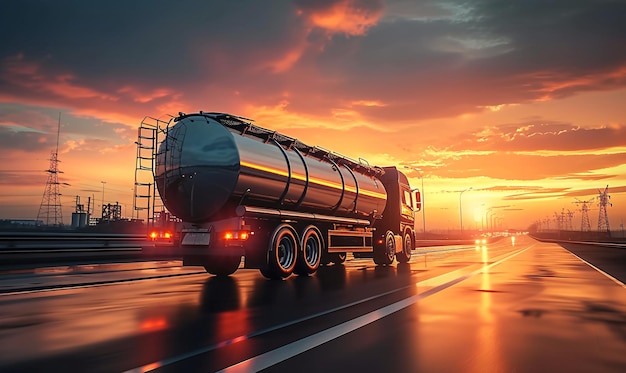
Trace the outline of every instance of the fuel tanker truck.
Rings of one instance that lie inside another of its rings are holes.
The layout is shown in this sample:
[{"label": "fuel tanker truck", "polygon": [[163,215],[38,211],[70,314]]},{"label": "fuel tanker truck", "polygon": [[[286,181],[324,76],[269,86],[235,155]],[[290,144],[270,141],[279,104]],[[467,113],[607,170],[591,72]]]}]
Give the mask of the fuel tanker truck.
[{"label": "fuel tanker truck", "polygon": [[372,257],[377,265],[391,265],[396,259],[402,263],[409,262],[415,242],[414,215],[420,208],[419,191],[411,189],[407,177],[395,167],[375,167],[361,159],[357,161],[322,148],[304,144],[298,140],[253,124],[249,119],[222,113],[199,112],[192,114],[179,114],[167,127],[155,155],[154,179],[160,198],[167,209],[183,222],[179,233],[180,251],[185,266],[202,266],[211,274],[229,276],[240,267],[243,258],[244,268],[257,268],[265,277],[273,279],[286,278],[292,274],[307,275],[315,273],[319,266],[345,261],[348,252]]}]

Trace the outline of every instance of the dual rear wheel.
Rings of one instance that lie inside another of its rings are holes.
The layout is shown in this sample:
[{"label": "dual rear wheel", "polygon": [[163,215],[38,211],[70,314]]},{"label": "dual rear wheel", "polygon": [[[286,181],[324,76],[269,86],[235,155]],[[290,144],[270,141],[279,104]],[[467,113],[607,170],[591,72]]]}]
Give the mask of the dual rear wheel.
[{"label": "dual rear wheel", "polygon": [[301,236],[302,237],[300,243],[301,250],[296,263],[296,267],[294,268],[294,272],[299,275],[308,275],[314,273],[318,268],[321,262],[323,247],[323,242],[321,234],[317,227],[311,225],[305,228]]},{"label": "dual rear wheel", "polygon": [[270,238],[266,265],[260,269],[261,273],[266,277],[272,279],[280,279],[288,277],[293,273],[300,275],[307,275],[315,272],[319,266],[323,249],[323,241],[319,230],[314,226],[308,226],[302,230],[300,237],[294,228],[288,224],[281,224],[275,228]]}]

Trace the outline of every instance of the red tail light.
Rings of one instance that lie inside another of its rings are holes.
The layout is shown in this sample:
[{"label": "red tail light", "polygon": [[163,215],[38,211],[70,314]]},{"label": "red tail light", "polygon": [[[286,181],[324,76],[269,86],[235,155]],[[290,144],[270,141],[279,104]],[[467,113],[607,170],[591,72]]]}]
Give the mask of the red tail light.
[{"label": "red tail light", "polygon": [[248,239],[251,233],[247,231],[226,231],[223,236],[225,240],[229,241],[232,240],[239,240],[244,241]]}]

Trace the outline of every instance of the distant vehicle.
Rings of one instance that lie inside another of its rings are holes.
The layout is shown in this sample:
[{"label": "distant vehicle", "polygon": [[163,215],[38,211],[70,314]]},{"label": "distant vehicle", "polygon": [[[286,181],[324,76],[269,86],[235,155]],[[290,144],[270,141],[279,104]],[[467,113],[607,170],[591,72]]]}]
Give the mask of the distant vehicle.
[{"label": "distant vehicle", "polygon": [[487,243],[487,239],[485,238],[478,238],[475,240],[475,244],[478,245],[482,245],[480,244],[485,245]]},{"label": "distant vehicle", "polygon": [[168,211],[182,221],[179,232],[172,233],[179,241],[184,266],[203,266],[210,274],[227,275],[236,272],[244,256],[244,268],[257,268],[267,278],[286,278],[292,274],[305,275],[314,273],[321,264],[342,263],[348,253],[371,253],[376,264],[389,265],[396,259],[400,262],[408,262],[415,244],[414,215],[421,208],[419,191],[411,189],[407,177],[395,167],[373,167],[362,160],[356,161],[328,150],[306,145],[294,138],[251,124],[247,119],[227,114],[198,112],[193,114],[180,114],[167,129],[156,153],[154,178],[160,197]]}]

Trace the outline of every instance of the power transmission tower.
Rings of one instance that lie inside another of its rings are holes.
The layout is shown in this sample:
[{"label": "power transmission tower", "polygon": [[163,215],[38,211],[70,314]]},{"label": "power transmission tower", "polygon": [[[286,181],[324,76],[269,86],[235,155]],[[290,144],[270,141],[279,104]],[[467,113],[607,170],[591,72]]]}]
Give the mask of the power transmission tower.
[{"label": "power transmission tower", "polygon": [[51,226],[63,226],[62,209],[60,198],[58,174],[62,172],[58,170],[58,155],[60,128],[60,112],[59,114],[56,148],[55,151],[51,152],[50,163],[49,169],[45,171],[48,172],[48,177],[37,217],[37,221],[42,221],[44,225]]},{"label": "power transmission tower", "polygon": [[608,195],[608,184],[603,192],[598,189],[599,195],[599,200],[598,204],[600,209],[599,208],[598,228],[598,232],[610,232],[609,222],[608,218],[607,205],[613,206],[609,201],[610,199],[610,195]]},{"label": "power transmission tower", "polygon": [[560,214],[556,212],[554,212],[554,220],[556,224],[556,230],[560,231],[560,230],[564,229],[562,227],[562,218]]},{"label": "power transmission tower", "polygon": [[550,231],[550,220],[549,216],[546,216],[546,220],[545,218],[543,221],[546,226],[546,230]]},{"label": "power transmission tower", "polygon": [[574,212],[568,209],[567,212],[567,230],[572,231],[573,231],[573,222]]},{"label": "power transmission tower", "polygon": [[589,199],[591,200],[582,201],[577,199],[575,203],[578,205],[582,205],[580,210],[582,215],[581,220],[581,231],[584,232],[591,231],[590,222],[588,214],[589,209],[588,205],[595,199],[593,198]]}]

